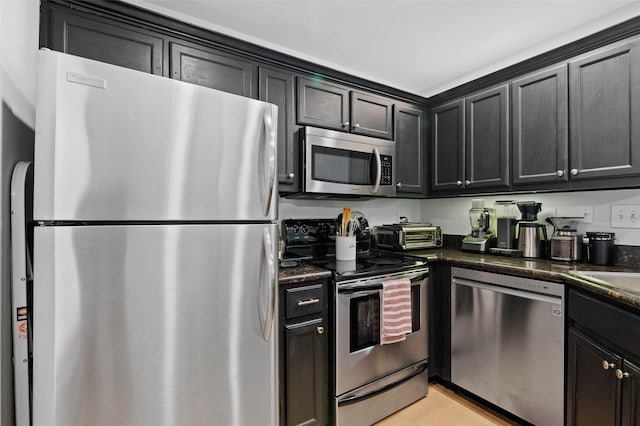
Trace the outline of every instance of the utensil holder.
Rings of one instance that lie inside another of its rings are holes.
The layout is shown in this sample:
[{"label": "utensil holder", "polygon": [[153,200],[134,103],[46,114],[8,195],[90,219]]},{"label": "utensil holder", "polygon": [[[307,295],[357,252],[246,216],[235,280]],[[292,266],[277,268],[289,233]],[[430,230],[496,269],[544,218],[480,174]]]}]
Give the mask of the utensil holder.
[{"label": "utensil holder", "polygon": [[336,260],[340,260],[349,261],[356,259],[356,236],[336,236],[336,245],[335,249],[336,255]]}]

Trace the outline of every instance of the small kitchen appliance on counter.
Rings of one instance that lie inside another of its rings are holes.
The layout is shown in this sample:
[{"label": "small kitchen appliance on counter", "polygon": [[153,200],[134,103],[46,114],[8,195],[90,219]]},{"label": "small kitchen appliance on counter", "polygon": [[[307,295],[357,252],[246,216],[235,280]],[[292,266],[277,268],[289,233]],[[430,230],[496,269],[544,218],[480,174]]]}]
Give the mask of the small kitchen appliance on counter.
[{"label": "small kitchen appliance on counter", "polygon": [[469,211],[469,217],[472,230],[470,234],[465,237],[462,242],[462,250],[485,253],[492,247],[496,246],[496,239],[492,222],[494,215],[494,210],[486,207],[483,199],[472,199],[472,207]]},{"label": "small kitchen appliance on counter", "polygon": [[546,225],[537,222],[537,215],[541,208],[541,203],[533,201],[526,201],[524,202],[518,202],[517,205],[522,214],[522,219],[518,224],[518,248],[521,252],[521,257],[532,258],[538,258],[542,257],[543,251],[542,243],[547,241]]},{"label": "small kitchen appliance on counter", "polygon": [[586,250],[586,260],[590,263],[600,265],[613,265],[614,261],[614,247],[615,233],[607,232],[587,232],[583,240]]},{"label": "small kitchen appliance on counter", "polygon": [[410,250],[442,247],[442,232],[441,227],[433,225],[429,223],[413,223],[406,222],[379,226],[374,227],[374,236],[377,247],[382,249],[403,250]]},{"label": "small kitchen appliance on counter", "polygon": [[520,257],[521,253],[517,248],[516,231],[516,226],[519,220],[518,218],[519,214],[516,201],[510,200],[504,201],[496,201],[495,206],[497,229],[496,247],[490,248],[491,254],[503,255],[515,257]]},{"label": "small kitchen appliance on counter", "polygon": [[551,260],[572,261],[576,261],[581,259],[582,243],[582,239],[577,232],[577,227],[582,218],[580,217],[550,217],[545,220],[554,226],[554,232],[550,240],[551,254]]}]

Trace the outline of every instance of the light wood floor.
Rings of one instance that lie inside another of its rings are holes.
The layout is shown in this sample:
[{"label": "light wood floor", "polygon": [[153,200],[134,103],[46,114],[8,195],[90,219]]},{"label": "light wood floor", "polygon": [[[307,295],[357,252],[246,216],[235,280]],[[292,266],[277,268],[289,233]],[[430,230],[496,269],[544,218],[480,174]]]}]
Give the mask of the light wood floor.
[{"label": "light wood floor", "polygon": [[489,411],[472,400],[437,383],[429,385],[428,395],[420,400],[376,424],[378,426],[465,426],[518,425],[513,422],[492,411]]}]

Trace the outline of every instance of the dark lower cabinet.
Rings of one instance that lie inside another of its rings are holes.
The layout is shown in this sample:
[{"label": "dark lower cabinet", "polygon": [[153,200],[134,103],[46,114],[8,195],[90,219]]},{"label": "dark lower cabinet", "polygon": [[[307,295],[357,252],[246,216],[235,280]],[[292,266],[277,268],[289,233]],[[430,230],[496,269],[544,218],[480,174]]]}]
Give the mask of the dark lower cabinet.
[{"label": "dark lower cabinet", "polygon": [[66,8],[45,4],[43,8],[41,27],[44,40],[44,46],[54,50],[153,74],[163,75],[163,63],[164,39],[158,35],[146,30],[120,22],[86,14],[77,13]]},{"label": "dark lower cabinet", "polygon": [[568,336],[567,363],[567,426],[594,425],[609,425],[636,426],[640,425],[640,341],[640,316],[611,305],[593,297],[571,290],[568,298],[569,318],[570,326]]},{"label": "dark lower cabinet", "polygon": [[282,425],[291,426],[303,425],[308,426],[323,426],[328,424],[329,418],[329,383],[328,338],[329,340],[327,280],[281,286],[280,295],[280,418]]},{"label": "dark lower cabinet", "polygon": [[425,165],[426,159],[426,142],[424,133],[425,129],[424,119],[425,115],[423,110],[415,106],[396,104],[395,117],[396,167],[396,189],[397,193],[403,193],[424,195],[426,180],[425,175],[426,169]]},{"label": "dark lower cabinet", "polygon": [[196,48],[172,42],[170,52],[170,76],[175,79],[247,97],[252,97],[252,62],[214,49],[209,49],[203,46]]},{"label": "dark lower cabinet", "polygon": [[280,192],[296,192],[300,186],[300,177],[297,172],[299,164],[298,163],[299,149],[296,136],[295,113],[295,76],[289,71],[259,66],[258,73],[259,79],[258,96],[260,100],[272,103],[278,106],[278,119],[277,148],[279,188]]}]

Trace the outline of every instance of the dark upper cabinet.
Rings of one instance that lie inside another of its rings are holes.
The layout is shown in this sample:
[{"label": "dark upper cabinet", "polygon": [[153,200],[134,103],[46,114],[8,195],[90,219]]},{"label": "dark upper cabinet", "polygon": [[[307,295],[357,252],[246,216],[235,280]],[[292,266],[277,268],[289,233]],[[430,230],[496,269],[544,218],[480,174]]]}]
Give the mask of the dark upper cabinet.
[{"label": "dark upper cabinet", "polygon": [[247,97],[252,97],[252,63],[243,58],[201,46],[197,48],[187,46],[173,42],[170,51],[170,76],[175,79]]},{"label": "dark upper cabinet", "polygon": [[317,78],[298,77],[297,94],[297,123],[301,125],[309,125],[386,139],[393,139],[393,100],[371,94],[357,91],[352,91],[347,87]]},{"label": "dark upper cabinet", "polygon": [[112,20],[85,14],[78,14],[68,9],[50,5],[49,14],[44,16],[48,16],[49,22],[44,23],[47,32],[44,45],[51,49],[136,70],[154,74],[163,75],[163,53],[164,41],[161,37],[143,29]]},{"label": "dark upper cabinet", "polygon": [[259,66],[258,73],[259,78],[258,95],[260,100],[272,103],[278,106],[278,140],[277,147],[279,190],[283,192],[294,192],[299,189],[300,181],[297,171],[299,167],[298,163],[299,149],[296,136],[295,113],[294,105],[295,101],[295,76],[291,73],[283,70]]},{"label": "dark upper cabinet", "polygon": [[640,51],[638,38],[630,41],[621,42],[577,58],[569,63],[570,125],[571,167],[570,172],[572,181],[587,179],[636,175],[640,174],[640,106]]},{"label": "dark upper cabinet", "polygon": [[349,118],[349,90],[345,87],[335,84],[319,80],[302,77],[298,77],[297,108],[297,122],[301,125],[307,125],[320,127],[343,131],[349,131],[350,127]]},{"label": "dark upper cabinet", "polygon": [[393,139],[393,107],[394,103],[390,99],[355,91],[350,92],[350,129],[352,133],[376,137],[386,139]]},{"label": "dark upper cabinet", "polygon": [[512,97],[512,181],[514,185],[549,183],[567,183],[569,174],[568,153],[568,97],[567,64],[536,72],[515,80],[511,83]]},{"label": "dark upper cabinet", "polygon": [[466,140],[465,145],[465,187],[470,187],[473,191],[477,188],[509,188],[509,135],[508,86],[506,84],[489,89],[466,98],[465,111]]},{"label": "dark upper cabinet", "polygon": [[462,99],[432,109],[433,134],[431,166],[433,170],[431,187],[432,191],[454,191],[463,189],[470,192],[489,189],[508,189],[510,184],[509,171],[509,137],[508,84],[491,88]]},{"label": "dark upper cabinet", "polygon": [[395,122],[396,160],[396,191],[399,193],[409,193],[424,194],[425,186],[425,159],[424,111],[413,106],[397,104],[395,111]]},{"label": "dark upper cabinet", "polygon": [[431,191],[449,191],[463,188],[465,151],[465,103],[464,98],[432,109],[432,145],[430,166],[431,170]]}]

